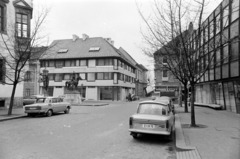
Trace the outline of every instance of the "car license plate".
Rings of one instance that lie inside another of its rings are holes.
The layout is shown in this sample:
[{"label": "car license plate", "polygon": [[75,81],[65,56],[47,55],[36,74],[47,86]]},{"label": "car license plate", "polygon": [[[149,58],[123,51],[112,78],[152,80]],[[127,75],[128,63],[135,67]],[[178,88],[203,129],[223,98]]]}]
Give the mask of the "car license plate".
[{"label": "car license plate", "polygon": [[155,125],[149,124],[143,124],[142,126],[143,128],[154,129],[155,127]]},{"label": "car license plate", "polygon": [[31,110],[35,110],[37,108],[28,108]]}]

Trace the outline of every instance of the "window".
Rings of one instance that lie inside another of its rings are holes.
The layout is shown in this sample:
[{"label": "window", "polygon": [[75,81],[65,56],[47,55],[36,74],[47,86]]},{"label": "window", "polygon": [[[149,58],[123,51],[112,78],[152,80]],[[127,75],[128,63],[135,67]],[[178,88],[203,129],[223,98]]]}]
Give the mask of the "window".
[{"label": "window", "polygon": [[163,56],[163,64],[167,63],[167,57]]},{"label": "window", "polygon": [[210,39],[213,37],[214,33],[214,21],[211,21],[209,27],[209,33]]},{"label": "window", "polygon": [[168,77],[168,73],[167,75],[168,71],[167,70],[163,70],[163,77]]},{"label": "window", "polygon": [[239,0],[233,0],[232,3],[232,11],[231,18],[232,22],[238,18],[239,16]]},{"label": "window", "polygon": [[95,67],[96,65],[96,60],[92,59],[90,60],[88,60],[88,67]]},{"label": "window", "polygon": [[70,66],[72,66],[72,67],[76,66],[76,60],[71,60],[70,62]]},{"label": "window", "polygon": [[229,17],[228,19],[229,11],[229,6],[227,6],[223,11],[223,28],[228,26],[229,22]]},{"label": "window", "polygon": [[233,40],[231,44],[231,61],[236,60],[239,58],[239,45],[238,38],[237,38]]},{"label": "window", "polygon": [[64,80],[70,80],[70,74],[64,74]]},{"label": "window", "polygon": [[100,66],[104,66],[104,59],[98,59],[97,61],[97,65]]},{"label": "window", "polygon": [[99,80],[103,80],[104,73],[97,73],[97,79]]},{"label": "window", "polygon": [[232,39],[235,37],[239,36],[239,24],[238,23],[240,22],[236,21],[232,24],[231,23],[230,32],[231,30],[230,37]]},{"label": "window", "polygon": [[58,53],[67,53],[68,51],[68,49],[60,49],[59,48]]},{"label": "window", "polygon": [[54,74],[48,74],[49,81],[50,80],[54,80]]},{"label": "window", "polygon": [[27,71],[25,75],[25,81],[30,81],[31,79],[31,72],[29,71]]},{"label": "window", "polygon": [[55,77],[55,82],[62,82],[63,78],[63,75],[61,74],[56,74]]},{"label": "window", "polygon": [[56,68],[62,68],[64,64],[64,61],[56,61]]},{"label": "window", "polygon": [[112,73],[108,72],[104,73],[104,78],[105,80],[109,80],[112,79]]},{"label": "window", "polygon": [[0,6],[0,31],[3,32],[4,30],[4,7]]},{"label": "window", "polygon": [[216,52],[216,66],[220,66],[221,62],[221,57],[220,50],[219,48]]},{"label": "window", "polygon": [[55,61],[49,61],[49,67],[55,67]]},{"label": "window", "polygon": [[25,96],[28,97],[30,96],[30,89],[26,89],[25,92]]},{"label": "window", "polygon": [[114,65],[112,63],[112,59],[105,59],[105,65],[112,66],[110,65]]},{"label": "window", "polygon": [[82,80],[86,80],[86,74],[85,73],[81,73],[80,72],[79,77],[81,77]]},{"label": "window", "polygon": [[17,13],[16,16],[17,33],[17,35],[20,37],[28,37],[27,33],[28,29],[28,16],[24,14]]},{"label": "window", "polygon": [[95,81],[95,73],[88,73],[87,76],[88,81]]},{"label": "window", "polygon": [[0,82],[4,81],[5,77],[5,67],[4,60],[2,59],[0,59]]},{"label": "window", "polygon": [[65,60],[65,67],[70,67],[71,65],[71,61],[69,60]]},{"label": "window", "polygon": [[80,60],[80,66],[87,66],[87,61],[85,60]]},{"label": "window", "polygon": [[100,49],[100,47],[90,47],[89,52],[98,52]]},{"label": "window", "polygon": [[221,28],[220,27],[221,23],[220,18],[220,13],[216,18],[216,34],[218,34]]},{"label": "window", "polygon": [[227,46],[224,46],[223,53],[223,62],[224,64],[228,63],[229,57],[229,53],[228,48],[229,50],[229,45],[225,45]]}]

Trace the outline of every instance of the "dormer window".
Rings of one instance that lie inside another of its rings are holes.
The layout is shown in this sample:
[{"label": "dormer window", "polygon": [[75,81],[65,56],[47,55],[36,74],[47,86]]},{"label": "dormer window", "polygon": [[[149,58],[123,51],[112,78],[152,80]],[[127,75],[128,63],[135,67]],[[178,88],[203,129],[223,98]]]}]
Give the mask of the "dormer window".
[{"label": "dormer window", "polygon": [[58,53],[67,53],[68,51],[68,49],[62,49],[58,50]]},{"label": "dormer window", "polygon": [[100,47],[90,47],[89,52],[98,52],[100,49]]}]

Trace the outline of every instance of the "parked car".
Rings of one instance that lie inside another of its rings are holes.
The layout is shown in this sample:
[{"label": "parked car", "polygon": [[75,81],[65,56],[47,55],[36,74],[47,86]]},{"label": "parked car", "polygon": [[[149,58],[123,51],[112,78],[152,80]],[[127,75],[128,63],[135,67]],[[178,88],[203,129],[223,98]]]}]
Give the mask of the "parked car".
[{"label": "parked car", "polygon": [[67,114],[69,113],[71,108],[71,104],[67,102],[64,102],[62,98],[58,97],[42,97],[37,99],[36,103],[29,105],[24,106],[25,112],[26,114],[27,112],[28,116],[33,116],[39,114],[43,114],[49,117],[52,116],[53,113],[62,112],[63,112]]},{"label": "parked car", "polygon": [[42,95],[32,95],[32,96],[24,98],[23,101],[23,105],[27,105],[35,103],[38,98],[41,98],[45,96]]},{"label": "parked car", "polygon": [[175,111],[173,101],[171,97],[166,96],[162,96],[157,98],[154,100],[163,101],[164,101],[168,103],[173,113],[175,114]]},{"label": "parked car", "polygon": [[138,96],[134,94],[132,94],[131,97],[132,101],[139,100],[140,99],[139,96]]},{"label": "parked car", "polygon": [[129,127],[130,135],[132,135],[132,137],[136,139],[139,133],[140,134],[149,134],[166,135],[170,138],[172,139],[173,137],[173,133],[175,121],[175,117],[169,106],[168,102],[153,100],[149,100],[151,101],[144,101],[139,103],[136,114],[132,115],[129,120]]}]

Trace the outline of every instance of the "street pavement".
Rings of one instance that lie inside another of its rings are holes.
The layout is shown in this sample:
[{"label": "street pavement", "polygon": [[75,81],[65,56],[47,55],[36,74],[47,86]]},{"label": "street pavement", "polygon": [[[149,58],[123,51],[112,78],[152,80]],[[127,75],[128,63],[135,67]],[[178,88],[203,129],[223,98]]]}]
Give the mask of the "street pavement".
[{"label": "street pavement", "polygon": [[[194,128],[190,127],[191,120],[190,107],[189,108],[189,113],[184,113],[184,107],[180,107],[177,105],[175,105],[176,115],[176,130],[176,135],[177,159],[240,159],[240,114],[238,114],[224,110],[217,110],[205,107],[195,106],[195,115],[196,123],[198,127]],[[21,109],[13,109],[11,117],[7,115],[7,110],[0,110],[0,122],[2,121],[24,117],[26,117],[26,114],[24,114],[24,110],[20,108]],[[96,102],[86,102],[89,103],[85,106],[97,106]],[[105,102],[98,105],[103,106]]]}]

